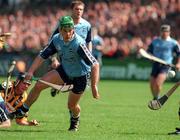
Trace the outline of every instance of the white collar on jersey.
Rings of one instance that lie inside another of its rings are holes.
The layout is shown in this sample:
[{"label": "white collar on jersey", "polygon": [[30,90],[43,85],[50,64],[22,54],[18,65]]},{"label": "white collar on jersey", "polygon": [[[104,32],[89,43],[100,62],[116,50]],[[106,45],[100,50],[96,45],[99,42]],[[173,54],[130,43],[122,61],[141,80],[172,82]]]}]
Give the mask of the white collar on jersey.
[{"label": "white collar on jersey", "polygon": [[84,22],[83,21],[83,18],[81,16],[79,24],[80,23]]},{"label": "white collar on jersey", "polygon": [[78,23],[73,26],[76,27],[78,25],[83,23],[83,18],[81,17]]}]

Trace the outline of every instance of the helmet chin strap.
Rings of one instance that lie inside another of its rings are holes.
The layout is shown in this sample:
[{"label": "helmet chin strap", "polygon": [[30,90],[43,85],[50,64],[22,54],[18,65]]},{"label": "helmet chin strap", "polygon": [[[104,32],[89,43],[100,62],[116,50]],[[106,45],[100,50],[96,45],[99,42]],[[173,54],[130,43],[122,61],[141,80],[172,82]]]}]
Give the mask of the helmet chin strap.
[{"label": "helmet chin strap", "polygon": [[15,87],[19,84],[21,80],[16,80],[14,87],[15,85]]}]

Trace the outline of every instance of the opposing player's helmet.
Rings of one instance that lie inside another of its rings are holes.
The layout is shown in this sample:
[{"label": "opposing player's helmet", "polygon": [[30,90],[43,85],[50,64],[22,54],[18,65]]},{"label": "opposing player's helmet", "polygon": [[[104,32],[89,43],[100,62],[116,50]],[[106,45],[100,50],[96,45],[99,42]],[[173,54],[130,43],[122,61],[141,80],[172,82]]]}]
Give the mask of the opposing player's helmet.
[{"label": "opposing player's helmet", "polygon": [[20,81],[24,81],[23,82],[30,85],[31,83],[31,81],[29,80],[25,80],[26,75],[25,74],[25,73],[20,72],[17,77],[15,84],[16,87],[18,85]]},{"label": "opposing player's helmet", "polygon": [[60,28],[74,28],[74,22],[71,16],[64,16],[59,20]]}]

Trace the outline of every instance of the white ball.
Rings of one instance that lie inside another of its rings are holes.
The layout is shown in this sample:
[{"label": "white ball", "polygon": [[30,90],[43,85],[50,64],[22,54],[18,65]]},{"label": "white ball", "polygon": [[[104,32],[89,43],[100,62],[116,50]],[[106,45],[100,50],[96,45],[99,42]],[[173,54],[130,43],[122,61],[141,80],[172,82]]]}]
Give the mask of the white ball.
[{"label": "white ball", "polygon": [[176,74],[175,71],[171,70],[169,70],[167,75],[170,79],[171,78],[175,77]]}]

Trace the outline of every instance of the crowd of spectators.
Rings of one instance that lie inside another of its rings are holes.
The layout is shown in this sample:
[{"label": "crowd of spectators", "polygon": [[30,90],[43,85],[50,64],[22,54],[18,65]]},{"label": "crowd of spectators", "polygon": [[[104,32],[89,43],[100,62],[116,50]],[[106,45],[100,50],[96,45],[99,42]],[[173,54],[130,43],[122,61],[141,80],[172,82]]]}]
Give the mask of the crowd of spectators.
[{"label": "crowd of spectators", "polygon": [[[105,43],[105,48],[103,51],[104,55],[110,57],[116,57],[121,58],[133,53],[140,47],[147,47],[150,42],[152,38],[159,35],[159,29],[161,24],[166,23],[170,24],[172,28],[172,36],[180,42],[180,30],[178,29],[180,24],[180,0],[138,0],[128,1],[114,0],[110,1],[106,0],[107,1],[98,1],[94,2],[90,1],[86,4],[86,10],[85,8],[84,18],[88,20],[92,25],[98,27],[99,33],[103,38]],[[4,13],[1,9],[0,20],[0,32],[11,32],[12,36],[7,39],[7,43],[9,47],[6,47],[5,51],[10,52],[14,51],[17,52],[27,51],[36,53],[46,45],[53,29],[56,25],[59,18],[63,15],[70,14],[67,5],[68,0],[63,6],[59,1],[59,5],[43,4],[43,6],[37,8],[37,6],[32,7],[23,3],[23,8],[18,9]],[[0,52],[4,51],[0,47]]]}]

